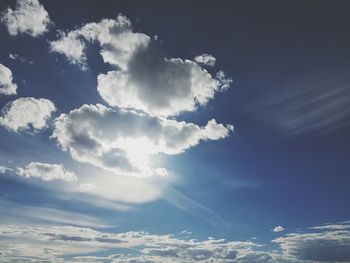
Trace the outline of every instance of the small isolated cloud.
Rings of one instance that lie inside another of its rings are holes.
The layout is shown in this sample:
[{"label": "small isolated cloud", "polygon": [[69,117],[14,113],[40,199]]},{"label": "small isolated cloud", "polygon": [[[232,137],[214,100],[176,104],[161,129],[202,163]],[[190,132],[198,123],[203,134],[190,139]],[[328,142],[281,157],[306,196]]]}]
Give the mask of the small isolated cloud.
[{"label": "small isolated cloud", "polygon": [[272,231],[276,233],[281,232],[285,230],[282,226],[277,226],[275,227],[274,227]]},{"label": "small isolated cloud", "polygon": [[13,84],[13,78],[11,70],[2,64],[0,62],[0,96],[1,94],[6,95],[15,95],[17,92],[17,86],[14,82]]},{"label": "small isolated cloud", "polygon": [[165,57],[163,49],[156,40],[143,33],[133,32],[131,23],[125,16],[119,15],[117,19],[104,19],[97,23],[88,23],[77,29],[66,33],[60,32],[58,40],[51,42],[51,50],[65,55],[71,63],[80,65],[82,69],[87,69],[86,49],[89,42],[97,42],[101,48],[100,52],[104,62],[110,64],[114,70],[98,75],[98,84],[97,89],[100,95],[109,105],[124,108],[131,108],[143,111],[152,116],[173,116],[185,111],[194,111],[197,107],[206,105],[208,101],[214,98],[215,93],[227,89],[232,80],[226,77],[222,71],[214,77],[194,61],[177,58],[169,58]]},{"label": "small isolated cloud", "polygon": [[32,130],[35,132],[46,127],[47,126],[47,122],[50,118],[52,113],[56,110],[55,106],[50,100],[41,98],[40,99],[36,99],[32,97],[27,97],[25,98],[20,98],[6,104],[2,111],[2,116],[0,116],[0,124],[10,130],[17,132]]},{"label": "small isolated cloud", "polygon": [[48,13],[44,8],[39,2],[38,0],[17,0],[16,3],[15,9],[9,8],[3,12],[0,19],[2,23],[4,23],[7,28],[10,35],[15,36],[19,34],[27,34],[33,37],[39,36],[47,32],[49,27],[52,23],[50,20]]},{"label": "small isolated cloud", "polygon": [[56,139],[63,150],[67,150],[75,160],[92,164],[102,168],[126,175],[137,176],[163,175],[167,173],[165,169],[157,167],[154,168],[150,166],[147,160],[150,155],[161,154],[165,154],[170,155],[182,153],[187,149],[196,145],[202,140],[216,140],[227,137],[231,131],[223,125],[217,123],[214,119],[209,121],[206,126],[202,127],[192,123],[180,122],[173,120],[154,117],[128,110],[115,109],[111,109],[99,104],[97,105],[83,105],[81,108],[73,110],[68,114],[63,114],[55,120],[55,128],[52,137]]},{"label": "small isolated cloud", "polygon": [[9,58],[15,61],[20,61],[18,62],[25,63],[34,64],[34,61],[30,60],[28,60],[25,58],[15,53],[10,53],[9,56]]},{"label": "small isolated cloud", "polygon": [[194,61],[200,64],[207,66],[213,67],[215,65],[216,59],[215,57],[209,54],[201,54],[203,55],[196,56],[194,59]]},{"label": "small isolated cloud", "polygon": [[61,164],[52,164],[36,162],[32,162],[30,163],[24,167],[17,167],[16,170],[16,174],[22,177],[29,178],[38,178],[45,181],[59,180],[63,180],[64,181],[69,182],[77,180],[77,179],[76,175],[72,171],[65,169],[63,165]]}]

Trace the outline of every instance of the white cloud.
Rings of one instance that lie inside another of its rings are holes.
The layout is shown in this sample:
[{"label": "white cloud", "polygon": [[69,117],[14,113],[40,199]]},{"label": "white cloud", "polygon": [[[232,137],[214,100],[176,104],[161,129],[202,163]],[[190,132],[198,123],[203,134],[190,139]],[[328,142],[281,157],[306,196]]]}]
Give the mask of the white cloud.
[{"label": "white cloud", "polygon": [[25,63],[34,64],[34,61],[30,60],[27,59],[15,53],[10,53],[9,56],[9,58],[15,61],[20,61],[18,62]]},{"label": "white cloud", "polygon": [[[211,238],[200,240],[191,238],[191,234],[187,231],[185,236],[181,235],[158,235],[140,231],[116,233],[100,231],[85,227],[63,226],[0,225],[0,254],[10,262],[17,257],[27,258],[32,257],[37,260],[43,260],[58,261],[64,257],[69,262],[192,262],[201,262],[206,263],[210,262],[265,263],[291,263],[298,262],[302,263],[321,262],[350,262],[350,230],[329,230],[319,229],[313,232],[307,232],[291,233],[271,241],[279,246],[279,248],[268,249],[265,245],[249,241],[233,241]],[[113,249],[123,249],[123,254],[113,254],[109,256],[96,256],[97,252],[105,251]],[[348,223],[336,223],[340,225]]]},{"label": "white cloud", "polygon": [[320,226],[309,227],[311,228],[309,229],[322,230],[337,230],[350,229],[350,221],[345,221],[347,222],[342,222],[334,224],[327,224]]},{"label": "white cloud", "polygon": [[197,56],[194,58],[194,62],[195,61],[200,64],[207,66],[213,67],[215,65],[216,59],[215,57],[209,54],[204,54]]},{"label": "white cloud", "polygon": [[[46,259],[57,260],[63,256],[71,254],[78,254],[72,260],[76,259],[85,262],[98,262],[102,260],[113,262],[203,262],[268,262],[272,258],[268,254],[257,250],[261,246],[253,242],[235,241],[226,241],[222,239],[210,239],[201,241],[193,239],[184,239],[171,235],[156,235],[143,232],[133,232],[115,233],[103,232],[87,228],[67,226],[49,226],[45,227],[24,225],[22,226],[4,225],[0,227],[0,236],[6,240],[11,237],[11,242],[0,242],[0,244],[8,253],[9,260],[12,256],[32,257],[44,260]],[[96,252],[115,248],[132,248],[133,251],[139,251],[135,255],[124,253],[123,255],[119,254],[115,254],[105,258],[101,258],[85,255],[86,251]],[[49,247],[48,253],[42,253]]]},{"label": "white cloud", "polygon": [[[124,32],[123,36],[127,36],[130,31],[130,22],[126,17],[119,15],[116,20],[108,19],[104,19],[99,23],[89,23],[78,29],[66,33],[60,30],[58,35],[59,39],[50,43],[51,51],[65,55],[72,64],[78,64],[83,70],[87,69],[87,59],[85,54],[86,48],[86,42],[98,40],[102,45],[107,46],[112,44],[110,43],[115,43],[115,45],[125,47],[119,54],[115,54],[118,58],[122,58],[126,59],[126,57],[130,56],[130,49],[132,49],[132,42],[137,40],[129,40],[128,43],[124,43],[125,39],[123,38],[111,38],[110,31],[114,30],[120,32],[118,33]],[[112,53],[105,50],[105,54],[101,52],[102,57],[107,59]],[[142,34],[135,34],[135,36],[146,36]],[[110,58],[111,62],[114,59]]]},{"label": "white cloud", "polygon": [[1,94],[6,95],[15,95],[17,92],[17,86],[14,82],[13,84],[13,78],[11,70],[2,64],[0,62],[0,96]]},{"label": "white cloud", "polygon": [[38,178],[45,181],[60,180],[66,181],[69,182],[77,180],[77,179],[76,175],[72,171],[65,169],[63,165],[61,164],[52,164],[36,162],[32,162],[30,163],[24,167],[17,167],[16,170],[16,174],[23,177],[28,178]]},{"label": "white cloud", "polygon": [[350,262],[350,230],[348,229],[339,230],[339,228],[335,229],[331,224],[328,229],[324,228],[316,229],[312,232],[296,233],[290,233],[285,236],[277,238],[272,241],[280,246],[284,257],[291,259],[291,262]]},{"label": "white cloud", "polygon": [[5,172],[9,170],[9,168],[4,166],[0,165],[0,174],[4,174]]},{"label": "white cloud", "polygon": [[20,98],[8,103],[2,110],[2,116],[0,116],[0,124],[10,130],[17,132],[34,129],[34,133],[35,132],[46,127],[47,126],[47,122],[51,116],[51,115],[56,109],[54,105],[50,100],[41,98],[37,99],[30,97],[25,98]]},{"label": "white cloud", "polygon": [[193,61],[176,58],[166,58],[162,49],[158,42],[141,33],[133,33],[130,21],[120,14],[116,20],[104,19],[98,23],[89,23],[75,30],[66,33],[61,33],[58,40],[51,43],[51,50],[65,55],[70,62],[80,65],[83,69],[87,68],[85,50],[87,41],[97,41],[101,48],[101,55],[105,63],[111,64],[115,70],[99,75],[97,89],[102,98],[111,106],[141,110],[153,116],[165,116],[176,115],[184,111],[195,111],[198,105],[205,106],[209,100],[213,99],[216,92],[227,89],[232,80],[225,77],[224,73],[220,71],[215,78],[208,72]]},{"label": "white cloud", "polygon": [[221,124],[217,124],[215,120],[209,121],[207,125],[203,127],[190,123],[167,119],[153,117],[143,114],[128,110],[115,109],[111,109],[99,104],[97,105],[84,105],[80,108],[72,111],[68,114],[62,114],[55,122],[55,128],[52,137],[56,139],[63,150],[67,150],[75,160],[90,163],[102,168],[126,175],[139,176],[148,176],[156,174],[162,175],[166,174],[166,170],[151,167],[147,159],[152,155],[159,154],[166,154],[170,155],[182,153],[187,149],[196,145],[202,140],[215,140],[223,138],[229,135],[230,130]]},{"label": "white cloud", "polygon": [[282,226],[278,226],[274,227],[272,231],[276,233],[279,232],[281,232],[285,230]]},{"label": "white cloud", "polygon": [[18,34],[27,34],[36,37],[41,35],[48,31],[48,27],[52,24],[49,17],[48,12],[44,9],[43,5],[40,4],[38,0],[17,0],[15,9],[8,8],[1,16],[1,22],[7,26],[8,31],[10,35],[15,36]]},{"label": "white cloud", "polygon": [[102,228],[106,228],[113,227],[109,224],[108,224],[100,219],[88,215],[70,211],[57,209],[49,207],[39,206],[21,204],[21,203],[7,201],[0,199],[0,222],[11,222],[11,224],[21,224],[30,222],[34,222],[37,224],[43,223],[44,224],[50,223],[53,224],[67,224],[75,226],[91,227]]}]

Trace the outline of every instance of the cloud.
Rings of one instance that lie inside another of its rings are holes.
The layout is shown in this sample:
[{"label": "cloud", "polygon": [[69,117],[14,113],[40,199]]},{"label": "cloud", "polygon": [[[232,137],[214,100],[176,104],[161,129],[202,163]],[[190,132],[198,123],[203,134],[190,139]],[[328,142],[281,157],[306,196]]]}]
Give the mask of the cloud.
[{"label": "cloud", "polygon": [[275,227],[274,227],[272,231],[276,233],[281,232],[285,230],[282,226],[277,226]]},{"label": "cloud", "polygon": [[63,165],[61,164],[52,164],[36,162],[32,162],[30,163],[24,167],[17,167],[16,170],[16,174],[22,177],[29,178],[38,178],[45,181],[59,180],[63,180],[64,181],[69,182],[77,180],[76,176],[72,171],[65,169]]},{"label": "cloud", "polygon": [[98,84],[97,89],[102,98],[111,106],[141,110],[153,116],[173,116],[185,111],[194,111],[197,107],[206,105],[209,100],[213,99],[216,92],[227,89],[232,80],[226,77],[221,70],[215,78],[206,70],[199,66],[196,62],[179,58],[167,58],[159,42],[142,33],[136,33],[132,31],[131,22],[125,17],[120,14],[116,20],[104,19],[97,23],[89,23],[75,30],[65,33],[61,32],[57,41],[51,42],[51,50],[65,55],[71,63],[80,65],[83,69],[87,68],[85,51],[87,42],[97,41],[101,48],[101,55],[105,63],[109,63],[115,69],[105,74],[101,73],[98,77]]},{"label": "cloud", "polygon": [[50,100],[42,98],[38,99],[31,97],[24,98],[20,98],[6,104],[2,111],[2,116],[0,116],[0,124],[10,130],[17,132],[32,130],[35,132],[39,131],[47,126],[47,122],[50,118],[52,113],[56,110],[55,106]]},{"label": "cloud", "polygon": [[[244,241],[226,241],[222,239],[210,239],[201,241],[194,239],[185,239],[177,237],[173,235],[160,235],[150,234],[146,232],[135,232],[113,233],[97,231],[90,228],[67,226],[47,226],[47,227],[24,225],[20,226],[10,225],[4,225],[0,227],[0,236],[5,240],[12,240],[9,242],[4,242],[0,241],[0,245],[7,251],[9,260],[13,256],[32,257],[44,260],[56,260],[70,254],[77,254],[70,260],[83,260],[83,262],[98,262],[104,258],[84,255],[85,251],[96,252],[111,249],[122,248],[126,251],[137,251],[137,254],[116,254],[105,257],[104,261],[115,262],[193,262],[197,261],[200,262],[269,262],[267,253],[255,251],[261,246],[255,243]],[[48,247],[52,249],[44,253]],[[27,244],[24,240],[30,241]],[[27,249],[19,249],[25,247]]]},{"label": "cloud", "polygon": [[217,124],[215,120],[210,120],[206,126],[202,127],[192,123],[180,122],[168,119],[153,117],[129,110],[115,109],[111,109],[99,104],[97,105],[84,105],[78,109],[73,110],[68,114],[63,114],[55,120],[55,128],[52,137],[57,139],[58,143],[63,150],[67,150],[75,160],[92,164],[102,168],[126,175],[141,177],[158,174],[163,175],[167,173],[164,169],[154,168],[150,166],[148,159],[151,155],[162,154],[172,155],[181,153],[190,148],[196,145],[202,140],[216,140],[227,137],[231,131],[222,124]]},{"label": "cloud", "polygon": [[263,128],[267,129],[269,133],[282,136],[307,136],[320,135],[335,131],[345,126],[349,125],[350,110],[347,106],[350,102],[350,88],[348,84],[350,79],[348,72],[340,77],[341,72],[315,72],[314,76],[302,77],[294,81],[293,84],[288,83],[280,87],[273,87],[266,91],[270,96],[252,98],[252,103],[247,106],[247,110],[255,121]]},{"label": "cloud", "polygon": [[[104,19],[97,23],[89,23],[78,29],[66,33],[60,30],[58,36],[59,39],[50,43],[51,51],[65,55],[69,61],[73,64],[79,65],[83,70],[87,69],[86,46],[86,41],[94,41],[98,39],[102,45],[108,46],[112,41],[116,46],[120,45],[124,50],[119,54],[119,58],[123,58],[126,59],[130,54],[131,50],[135,44],[130,42],[136,42],[135,38],[142,39],[145,35],[145,42],[148,38],[146,35],[138,33],[132,34],[130,30],[131,23],[125,16],[119,15],[116,20],[108,19]],[[123,36],[127,36],[122,38],[115,38],[111,39],[110,31],[114,31],[122,33],[124,32]],[[111,53],[107,52],[103,53],[101,52],[102,57],[105,58],[109,57]],[[129,43],[125,43],[125,39],[129,40]],[[134,37],[134,41],[129,39]],[[132,36],[132,37],[128,38],[128,36]],[[132,44],[134,45],[127,45]]]},{"label": "cloud", "polygon": [[15,36],[19,34],[27,34],[33,37],[37,37],[43,34],[49,30],[49,26],[53,23],[50,20],[48,13],[40,3],[36,0],[17,0],[16,5],[14,10],[10,8],[3,12],[0,19],[6,26],[10,35]]},{"label": "cloud", "polygon": [[[340,225],[347,226],[346,229],[339,230],[339,227],[335,228],[332,224],[328,225],[328,229],[325,224],[322,228],[316,227],[311,228],[314,232],[296,233],[290,233],[285,236],[273,240],[272,242],[279,245],[285,258],[290,258],[292,262],[302,262],[306,261],[323,262],[350,262],[350,225],[345,223]],[[319,232],[315,231],[319,229]]]},{"label": "cloud", "polygon": [[9,58],[15,61],[20,61],[18,62],[25,63],[34,64],[34,61],[30,60],[27,59],[15,53],[10,53],[9,56]]},{"label": "cloud", "polygon": [[213,67],[215,65],[216,59],[215,57],[209,54],[201,54],[203,55],[196,56],[194,59],[194,61],[200,64],[207,66]]},{"label": "cloud", "polygon": [[2,64],[0,62],[0,96],[1,94],[6,95],[13,95],[17,94],[17,86],[14,82],[13,84],[13,78],[11,70]]},{"label": "cloud", "polygon": [[13,202],[6,201],[0,199],[0,220],[3,222],[8,222],[20,224],[31,222],[35,222],[37,224],[49,224],[47,223],[56,224],[67,224],[75,226],[91,227],[100,228],[108,228],[112,226],[107,224],[100,219],[84,214],[47,207],[30,205]]},{"label": "cloud", "polygon": [[[117,233],[101,231],[86,227],[41,225],[32,226],[28,225],[0,225],[0,252],[4,258],[10,261],[17,257],[32,257],[38,260],[45,260],[58,261],[63,258],[72,262],[199,262],[214,262],[261,263],[291,263],[298,262],[302,263],[319,262],[350,262],[350,230],[334,230],[331,223],[329,229],[314,229],[311,233],[309,227],[306,232],[292,233],[287,234],[271,241],[279,248],[268,249],[264,244],[248,241],[240,241],[210,238],[198,240],[192,238],[190,233],[176,235],[168,234],[157,235],[141,231],[134,231]],[[123,254],[108,254],[107,250],[114,251],[122,248]],[[336,225],[349,225],[348,221]],[[101,251],[105,251],[105,256],[99,256]]]},{"label": "cloud", "polygon": [[11,170],[9,168],[4,166],[0,165],[0,174],[4,174],[6,171]]}]

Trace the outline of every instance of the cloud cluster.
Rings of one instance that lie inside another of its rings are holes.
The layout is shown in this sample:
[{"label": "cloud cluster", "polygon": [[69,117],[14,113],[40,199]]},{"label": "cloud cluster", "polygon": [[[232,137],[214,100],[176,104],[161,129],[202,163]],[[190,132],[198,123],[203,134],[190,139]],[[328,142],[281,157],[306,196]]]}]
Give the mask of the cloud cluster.
[{"label": "cloud cluster", "polygon": [[272,231],[276,233],[281,232],[285,230],[282,226],[277,226],[273,228]]},{"label": "cloud cluster", "polygon": [[231,126],[227,127],[221,124],[217,124],[215,120],[210,120],[206,126],[201,127],[192,123],[180,122],[173,120],[154,117],[129,110],[118,109],[111,109],[99,104],[97,105],[84,105],[78,109],[73,110],[68,114],[63,114],[55,120],[55,128],[52,137],[56,139],[63,150],[69,151],[73,158],[79,161],[90,163],[103,168],[124,174],[136,176],[147,176],[156,174],[161,175],[167,172],[163,169],[155,169],[150,167],[147,159],[150,155],[161,154],[178,154],[193,146],[197,145],[201,140],[215,140],[223,138],[229,135]]},{"label": "cloud cluster", "polygon": [[[139,231],[118,233],[104,232],[85,227],[61,226],[0,225],[0,254],[9,261],[21,256],[24,260],[31,257],[37,260],[44,260],[57,261],[64,258],[70,262],[175,262],[203,262],[272,263],[291,263],[298,262],[302,263],[321,262],[350,262],[350,226],[349,221],[335,224],[342,227],[342,230],[334,229],[334,225],[325,225],[320,229],[309,228],[306,232],[290,233],[282,237],[272,240],[272,242],[278,245],[279,249],[266,249],[264,245],[249,241],[229,241],[222,239],[207,238],[203,240],[193,239],[189,236],[173,235],[158,235]],[[108,256],[95,256],[99,252],[113,249],[123,249],[123,254],[112,254]]]},{"label": "cloud cluster", "polygon": [[203,55],[199,55],[194,58],[194,61],[200,64],[207,66],[213,67],[215,65],[216,59],[215,57],[209,54],[201,54]]},{"label": "cloud cluster", "polygon": [[350,262],[350,221],[341,223],[312,227],[313,231],[312,232],[296,233],[290,233],[285,236],[276,239],[272,241],[280,246],[285,257],[289,258],[295,262],[305,262],[303,261],[312,262]]},{"label": "cloud cluster", "polygon": [[0,19],[6,26],[10,35],[15,36],[19,34],[27,34],[33,37],[39,36],[47,32],[49,27],[51,23],[48,13],[44,8],[39,2],[38,0],[17,0],[16,3],[15,9],[8,8],[7,10],[3,12]]},{"label": "cloud cluster", "polygon": [[52,164],[36,162],[32,162],[30,163],[24,167],[17,167],[16,170],[16,174],[23,177],[28,178],[38,178],[45,181],[59,180],[63,180],[64,181],[69,182],[77,180],[77,179],[76,175],[72,171],[65,169],[63,165],[61,164]]},{"label": "cloud cluster", "polygon": [[2,111],[0,118],[0,124],[10,130],[17,132],[32,130],[35,132],[46,127],[47,126],[47,122],[50,118],[52,113],[56,110],[55,106],[50,100],[42,98],[38,99],[31,97],[27,97],[25,98],[20,98],[6,104]]},{"label": "cloud cluster", "polygon": [[75,160],[92,164],[119,174],[135,176],[167,175],[166,168],[150,166],[149,157],[158,154],[178,154],[193,146],[197,145],[201,140],[215,140],[227,137],[232,129],[232,125],[225,126],[217,123],[214,119],[209,121],[207,125],[202,127],[192,123],[181,122],[167,118],[185,111],[195,111],[198,105],[204,105],[213,98],[216,92],[226,89],[231,81],[221,70],[215,78],[207,71],[200,66],[196,62],[179,58],[167,58],[160,43],[145,34],[133,31],[131,22],[124,15],[118,15],[117,19],[103,19],[97,23],[88,23],[67,33],[60,31],[57,40],[50,43],[51,51],[65,55],[70,62],[79,66],[83,69],[88,69],[86,53],[87,45],[93,42],[98,43],[103,61],[111,65],[113,70],[98,75],[97,79],[98,83],[97,90],[100,95],[111,108],[100,105],[85,105],[67,114],[62,114],[55,122],[55,129],[52,137],[56,139],[63,150],[67,150]]},{"label": "cloud cluster", "polygon": [[[74,262],[80,260],[87,263],[90,258],[94,262],[101,262],[97,257],[84,257],[84,252],[96,252],[109,249],[116,248],[132,249],[139,252],[136,254],[115,254],[103,259],[104,261],[115,262],[223,262],[269,262],[272,258],[269,254],[255,250],[261,245],[247,241],[226,241],[222,239],[209,239],[201,241],[194,239],[184,239],[171,235],[156,235],[143,232],[135,232],[115,233],[102,232],[88,228],[66,226],[58,227],[56,226],[46,227],[20,226],[6,225],[0,227],[0,236],[3,238],[20,238],[23,240],[32,240],[27,246],[26,250],[14,249],[25,246],[19,242],[16,244],[7,243],[2,243],[10,257],[16,254],[25,257],[32,257],[43,260],[57,260],[62,256],[73,253],[82,255],[83,256],[70,259]],[[49,247],[48,253],[42,253]]]},{"label": "cloud cluster", "polygon": [[1,94],[6,95],[15,95],[17,92],[17,86],[14,82],[13,84],[13,78],[11,70],[2,64],[0,62],[0,96]]},{"label": "cloud cluster", "polygon": [[19,55],[15,53],[10,53],[9,56],[9,58],[15,61],[22,62],[20,63],[25,63],[34,64],[34,61],[26,59],[26,58]]},{"label": "cloud cluster", "polygon": [[0,174],[4,174],[5,172],[9,170],[10,169],[4,166],[0,165]]},{"label": "cloud cluster", "polygon": [[120,14],[116,20],[104,19],[98,23],[89,23],[75,30],[65,33],[61,32],[58,40],[51,42],[51,50],[65,55],[71,63],[80,65],[83,69],[87,67],[85,51],[87,42],[97,41],[101,48],[100,54],[105,62],[111,65],[116,69],[105,74],[101,73],[98,77],[98,84],[97,89],[102,98],[110,105],[122,108],[131,108],[143,111],[153,116],[173,116],[185,111],[195,111],[198,105],[205,106],[209,100],[213,99],[216,92],[224,90],[232,80],[226,77],[222,71],[219,75],[220,79],[212,77],[210,73],[198,65],[196,62],[179,58],[166,58],[161,44],[142,33],[136,33],[132,31],[131,22],[125,17]]}]

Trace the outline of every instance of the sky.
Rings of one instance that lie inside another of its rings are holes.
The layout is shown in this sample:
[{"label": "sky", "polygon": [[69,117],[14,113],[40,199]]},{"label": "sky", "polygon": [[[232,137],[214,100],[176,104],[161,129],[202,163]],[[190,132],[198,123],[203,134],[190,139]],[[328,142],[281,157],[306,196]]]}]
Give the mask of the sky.
[{"label": "sky", "polygon": [[0,8],[0,262],[194,262],[283,263],[350,262],[349,156],[350,126],[350,64],[349,3],[345,1],[186,1],[38,0],[1,0]]}]

